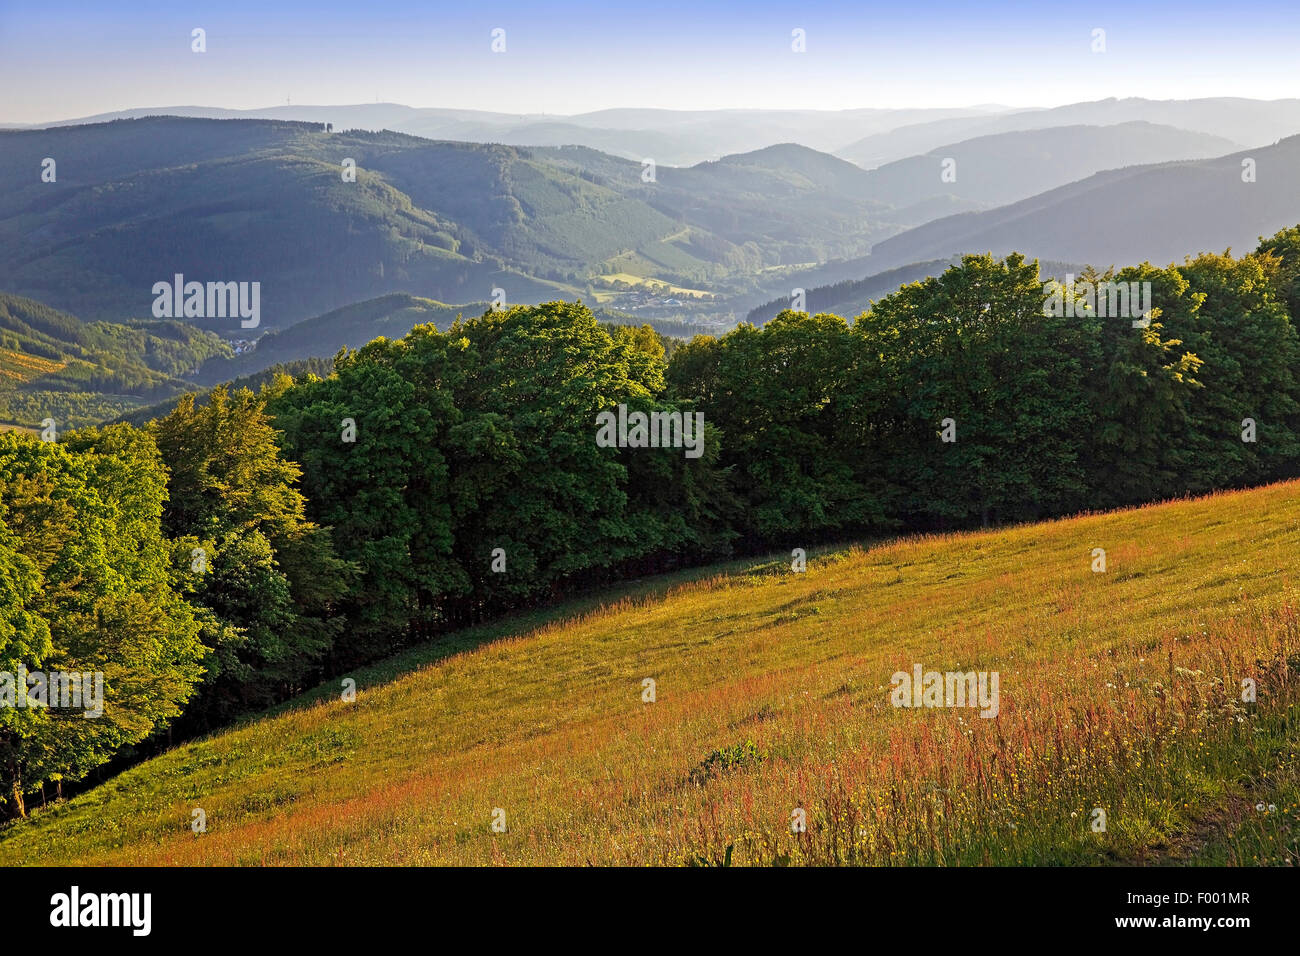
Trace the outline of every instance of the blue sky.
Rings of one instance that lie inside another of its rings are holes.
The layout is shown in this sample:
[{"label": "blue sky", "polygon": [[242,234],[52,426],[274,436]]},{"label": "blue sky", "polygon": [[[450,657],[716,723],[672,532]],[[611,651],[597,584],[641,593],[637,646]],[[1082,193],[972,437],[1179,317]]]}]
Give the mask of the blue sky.
[{"label": "blue sky", "polygon": [[[280,104],[389,102],[522,113],[572,113],[612,107],[841,109],[859,107],[1006,105],[1043,106],[1115,96],[1170,98],[1225,95],[1268,99],[1300,96],[1300,1],[1099,3],[949,2],[697,2],[613,0],[597,3],[366,2],[246,2],[194,3],[61,0],[49,3],[0,1],[0,121],[36,122],[144,106],[194,105],[248,108]],[[190,52],[190,30],[207,30],[207,53]],[[506,30],[506,53],[491,53],[491,30]],[[806,30],[807,52],[791,52],[791,30]],[[1092,53],[1092,30],[1106,30],[1106,53]]]}]

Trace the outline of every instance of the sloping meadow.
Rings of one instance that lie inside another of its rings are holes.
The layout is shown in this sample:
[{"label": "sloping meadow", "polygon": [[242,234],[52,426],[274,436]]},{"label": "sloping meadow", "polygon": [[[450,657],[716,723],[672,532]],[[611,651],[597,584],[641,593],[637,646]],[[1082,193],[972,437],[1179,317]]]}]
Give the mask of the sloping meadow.
[{"label": "sloping meadow", "polygon": [[[916,538],[810,556],[803,573],[788,558],[718,570],[659,594],[635,593],[591,610],[563,607],[539,628],[493,639],[474,631],[356,674],[355,700],[332,684],[278,713],[169,752],[0,833],[0,856],[6,863],[177,864],[1007,864],[1174,860],[1246,864],[1294,864],[1300,799],[1295,758],[1300,649],[1294,557],[1300,544],[1300,483],[990,532]],[[919,664],[924,672],[997,674],[996,717],[973,701],[952,706],[951,692],[905,699],[897,689]]]}]

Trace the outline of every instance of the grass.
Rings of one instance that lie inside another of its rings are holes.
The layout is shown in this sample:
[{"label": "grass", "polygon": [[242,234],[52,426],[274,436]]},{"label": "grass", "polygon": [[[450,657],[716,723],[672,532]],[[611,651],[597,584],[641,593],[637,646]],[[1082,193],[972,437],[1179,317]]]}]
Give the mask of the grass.
[{"label": "grass", "polygon": [[67,365],[67,361],[57,361],[9,349],[0,348],[0,379],[12,383],[24,383],[31,382],[64,369]]},{"label": "grass", "polygon": [[[50,806],[0,832],[0,859],[11,864],[881,864],[886,865],[1180,863],[1295,865],[1299,860],[1300,595],[1294,570],[1300,547],[1300,482],[991,532],[913,538],[816,555],[800,575],[785,560],[743,563],[631,586],[620,597],[571,605],[455,635],[357,674],[357,700],[341,700],[337,683],[221,734],[170,751],[71,801]],[[894,708],[889,700],[891,675],[920,663],[927,670],[998,671],[1001,703],[995,720],[965,708]],[[1106,549],[1107,571],[1094,574],[1092,549]],[[1244,678],[1257,681],[1257,702],[1242,701]],[[207,832],[190,832],[196,808],[206,812]],[[492,830],[497,809],[505,812],[506,832]]]},{"label": "grass", "polygon": [[620,291],[633,291],[639,289],[660,294],[668,294],[679,297],[700,298],[706,298],[710,295],[707,291],[682,287],[656,278],[640,276],[625,272],[619,272],[599,275],[593,279],[593,283],[600,283],[609,284],[618,281],[626,283],[634,289]]}]

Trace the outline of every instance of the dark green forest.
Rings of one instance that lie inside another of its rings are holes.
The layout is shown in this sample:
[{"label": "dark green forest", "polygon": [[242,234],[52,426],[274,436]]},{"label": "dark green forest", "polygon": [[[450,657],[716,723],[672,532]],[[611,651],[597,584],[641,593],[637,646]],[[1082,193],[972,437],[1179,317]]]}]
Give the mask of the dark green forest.
[{"label": "dark green forest", "polygon": [[[941,275],[898,288],[855,319],[785,311],[766,324],[670,344],[651,328],[605,325],[583,304],[520,306],[339,353],[328,376],[278,374],[259,389],[217,387],[199,404],[191,394],[154,421],[69,430],[50,442],[28,434],[0,433],[0,671],[35,668],[104,672],[109,708],[99,721],[48,709],[0,709],[0,767],[9,814],[23,814],[25,797],[52,782],[75,781],[167,733],[196,734],[446,630],[626,578],[743,554],[860,537],[1018,522],[1256,484],[1300,475],[1300,226],[1239,257],[1211,253],[1165,269],[1145,264],[1081,278],[1151,283],[1156,310],[1148,327],[1093,313],[1047,317],[1038,262],[969,255]],[[631,411],[703,413],[704,454],[688,458],[680,448],[603,448],[594,440],[597,415],[623,404]]]}]

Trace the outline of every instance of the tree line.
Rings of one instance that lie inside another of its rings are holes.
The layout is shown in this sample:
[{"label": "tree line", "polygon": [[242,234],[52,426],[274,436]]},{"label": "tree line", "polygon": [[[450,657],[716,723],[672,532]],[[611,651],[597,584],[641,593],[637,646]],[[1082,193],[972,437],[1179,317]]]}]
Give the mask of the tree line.
[{"label": "tree line", "polygon": [[[603,326],[584,305],[558,302],[491,312],[440,332],[431,324],[339,354],[328,377],[279,375],[259,391],[215,389],[203,405],[190,397],[144,427],[120,424],[69,432],[54,443],[19,433],[0,433],[0,670],[103,672],[108,705],[97,720],[55,708],[0,706],[0,772],[9,814],[22,815],[27,797],[156,740],[167,728],[194,735],[443,631],[627,577],[754,552],[859,536],[1023,521],[1266,482],[1300,474],[1300,311],[1300,226],[1277,234],[1246,256],[1204,255],[1164,269],[1145,264],[1079,278],[1151,283],[1154,308],[1140,325],[1073,306],[1067,315],[1047,315],[1037,263],[971,255],[939,276],[903,286],[856,319],[784,311],[764,325],[670,344],[650,327]],[[622,404],[631,412],[704,413],[704,453],[695,459],[674,448],[601,448],[595,440],[597,416]]]}]

